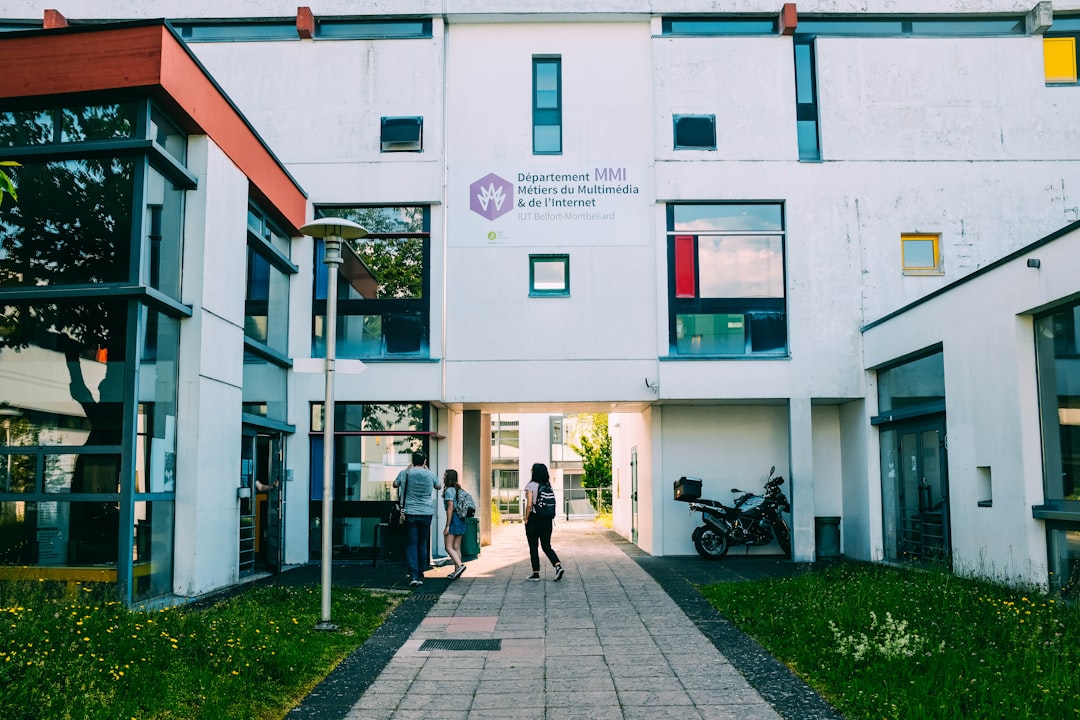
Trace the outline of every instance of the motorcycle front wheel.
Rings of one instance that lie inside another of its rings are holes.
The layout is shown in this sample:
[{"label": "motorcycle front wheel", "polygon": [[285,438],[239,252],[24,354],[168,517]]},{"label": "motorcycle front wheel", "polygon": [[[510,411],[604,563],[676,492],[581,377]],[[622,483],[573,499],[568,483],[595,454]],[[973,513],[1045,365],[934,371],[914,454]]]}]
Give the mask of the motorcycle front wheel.
[{"label": "motorcycle front wheel", "polygon": [[728,536],[718,533],[708,526],[703,526],[694,531],[693,538],[695,547],[700,556],[706,559],[713,560],[717,560],[723,557],[727,553],[729,546]]},{"label": "motorcycle front wheel", "polygon": [[781,549],[789,559],[792,554],[791,534],[790,530],[786,522],[783,518],[779,518],[779,520],[774,527],[775,536]]}]

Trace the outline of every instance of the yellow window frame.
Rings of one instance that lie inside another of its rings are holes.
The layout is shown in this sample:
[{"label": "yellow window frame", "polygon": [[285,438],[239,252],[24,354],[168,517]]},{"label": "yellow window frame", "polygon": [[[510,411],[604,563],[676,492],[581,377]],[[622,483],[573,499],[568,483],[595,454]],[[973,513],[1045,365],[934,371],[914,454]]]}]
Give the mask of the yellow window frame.
[{"label": "yellow window frame", "polygon": [[1078,79],[1077,68],[1076,37],[1069,36],[1065,37],[1043,37],[1044,68],[1045,80],[1046,84],[1077,84]]},{"label": "yellow window frame", "polygon": [[[901,254],[904,273],[914,275],[942,275],[940,245],[940,234],[920,233],[906,233],[901,235]],[[925,255],[925,243],[930,243],[932,256],[932,261],[929,265],[916,258],[916,249],[922,250],[918,255]]]}]

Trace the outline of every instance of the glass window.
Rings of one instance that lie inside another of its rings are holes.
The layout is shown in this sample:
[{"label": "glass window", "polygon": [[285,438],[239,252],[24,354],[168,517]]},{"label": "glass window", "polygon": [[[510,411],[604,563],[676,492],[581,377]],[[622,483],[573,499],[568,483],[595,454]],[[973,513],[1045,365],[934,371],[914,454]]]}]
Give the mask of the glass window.
[{"label": "glass window", "polygon": [[347,20],[319,19],[317,23],[316,36],[321,39],[393,39],[426,38],[432,37],[432,19]]},{"label": "glass window", "polygon": [[905,234],[901,236],[903,268],[904,274],[941,274],[940,236],[936,234]]},{"label": "glass window", "polygon": [[712,150],[716,149],[715,115],[674,115],[674,150],[680,150],[695,149]]},{"label": "glass window", "polygon": [[[143,305],[144,287],[180,299],[184,194],[158,167],[167,167],[159,147],[182,162],[187,144],[184,135],[145,99],[128,103],[89,105],[0,113],[0,146],[26,148],[19,167],[10,168],[20,201],[0,205],[0,283],[11,296],[0,307],[0,543],[0,562],[64,566],[103,565],[118,569],[113,576],[128,577],[129,563],[144,560],[148,532],[120,523],[121,516],[150,524],[149,501],[171,503],[175,474],[175,433],[179,320]],[[136,580],[146,574],[136,566],[131,591],[160,594],[169,591],[172,531],[161,510],[153,525],[164,548],[154,561],[154,582]],[[40,290],[79,285],[67,300],[40,298]],[[150,495],[140,509],[130,504],[129,493]],[[113,157],[102,154],[103,148],[118,148]],[[138,120],[150,116],[148,127]]]},{"label": "glass window", "polygon": [[19,201],[0,203],[0,245],[4,251],[0,259],[0,287],[32,287],[89,284],[123,283],[129,281],[130,267],[135,160],[128,158],[91,158],[40,163],[24,161],[21,166],[6,169],[18,189]]},{"label": "glass window", "polygon": [[[397,495],[392,484],[398,473],[410,465],[412,452],[428,450],[429,407],[422,403],[335,403],[334,446],[334,516],[339,539],[334,542],[334,558],[342,560],[360,556],[373,545],[377,526],[383,521]],[[321,553],[321,541],[317,531],[321,518],[324,475],[323,452],[323,404],[313,402],[311,409],[309,526],[314,530],[309,542],[313,560]]]},{"label": "glass window", "polygon": [[533,154],[561,154],[562,150],[561,74],[561,57],[533,57]]},{"label": "glass window", "polygon": [[281,21],[230,21],[174,23],[184,40],[190,42],[274,41],[299,39],[295,20]]},{"label": "glass window", "polygon": [[1080,336],[1080,305],[1072,305],[1036,319],[1036,335],[1045,471],[1045,498],[1047,502],[1064,501],[1080,503],[1080,404],[1080,351],[1077,340]]},{"label": "glass window", "polygon": [[741,35],[776,35],[778,22],[775,18],[733,17],[715,18],[674,17],[662,19],[662,35],[708,36]]},{"label": "glass window", "polygon": [[546,255],[530,255],[530,296],[569,296],[570,292],[569,283],[569,255],[544,254]]},{"label": "glass window", "polygon": [[[428,350],[429,314],[429,220],[427,206],[407,207],[339,207],[317,209],[318,217],[340,217],[358,222],[370,232],[365,238],[346,242],[342,247],[343,263],[339,265],[336,346],[337,356],[363,359],[378,358],[426,357]],[[324,247],[322,242],[316,240],[313,334],[313,357],[325,357],[326,270],[322,260]]]},{"label": "glass window", "polygon": [[1043,37],[1043,47],[1045,82],[1049,84],[1076,84],[1078,79],[1077,74],[1077,52],[1075,36]]},{"label": "glass window", "polygon": [[139,599],[162,596],[171,592],[174,527],[173,500],[157,500],[136,502],[133,544],[133,599]]},{"label": "glass window", "polygon": [[672,204],[668,206],[670,353],[682,356],[775,356],[787,353],[783,217],[781,205],[772,203],[755,204]]},{"label": "glass window", "polygon": [[248,253],[247,286],[245,302],[245,336],[265,345],[283,354],[287,353],[289,275],[282,272],[254,247],[249,244]]},{"label": "glass window", "polygon": [[171,181],[150,166],[147,170],[147,191],[144,222],[145,241],[142,248],[144,283],[179,301],[181,280],[184,201],[185,192]]},{"label": "glass window", "polygon": [[422,139],[423,117],[382,117],[380,134],[381,152],[418,152],[422,150]]},{"label": "glass window", "polygon": [[1060,593],[1064,598],[1074,601],[1080,599],[1080,528],[1066,527],[1058,523],[1048,523],[1048,532],[1050,584],[1051,590]]},{"label": "glass window", "polygon": [[51,143],[55,141],[54,110],[33,109],[21,111],[8,111],[0,112],[0,146],[13,147],[18,147],[42,145]]},{"label": "glass window", "polygon": [[945,396],[945,387],[943,353],[938,352],[890,368],[879,370],[877,374],[879,415],[898,411],[922,408],[932,411],[944,406]]},{"label": "glass window", "polygon": [[156,107],[152,107],[150,121],[150,135],[152,139],[181,164],[186,164],[187,136]]},{"label": "glass window", "polygon": [[797,37],[794,42],[795,71],[797,112],[797,135],[800,161],[821,161],[819,129],[819,117],[816,94],[816,71],[815,46],[813,38]]},{"label": "glass window", "polygon": [[287,398],[287,369],[249,352],[244,353],[242,401],[244,412],[283,421],[287,420],[286,404]]}]

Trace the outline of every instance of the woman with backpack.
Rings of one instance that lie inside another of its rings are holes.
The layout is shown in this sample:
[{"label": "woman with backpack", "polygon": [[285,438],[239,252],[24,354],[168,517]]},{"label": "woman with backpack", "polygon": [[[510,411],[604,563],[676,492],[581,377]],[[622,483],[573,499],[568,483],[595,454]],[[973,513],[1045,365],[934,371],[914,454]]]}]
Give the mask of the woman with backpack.
[{"label": "woman with backpack", "polygon": [[527,540],[529,545],[532,574],[527,581],[540,581],[539,571],[540,567],[538,545],[542,548],[546,556],[555,568],[555,582],[562,579],[564,571],[558,556],[551,546],[551,539],[555,510],[555,499],[547,466],[542,463],[535,463],[532,467],[531,481],[525,487],[526,498],[525,509],[525,527]]},{"label": "woman with backpack", "polygon": [[460,576],[466,569],[466,565],[462,563],[461,549],[462,539],[466,529],[466,520],[455,510],[460,504],[458,499],[461,492],[459,483],[458,472],[453,469],[446,469],[443,478],[445,488],[443,495],[447,518],[444,530],[444,545],[448,555],[454,563],[454,569],[447,578],[453,580]]}]

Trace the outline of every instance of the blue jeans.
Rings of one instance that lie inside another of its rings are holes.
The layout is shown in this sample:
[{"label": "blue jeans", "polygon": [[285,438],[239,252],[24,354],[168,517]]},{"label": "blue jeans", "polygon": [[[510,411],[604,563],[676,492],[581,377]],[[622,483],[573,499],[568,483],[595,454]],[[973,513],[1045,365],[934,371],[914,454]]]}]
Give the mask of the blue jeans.
[{"label": "blue jeans", "polygon": [[418,580],[423,579],[423,572],[422,568],[426,568],[430,559],[430,528],[432,520],[432,515],[418,515],[406,514],[407,541],[405,552],[409,575],[412,580]]}]

